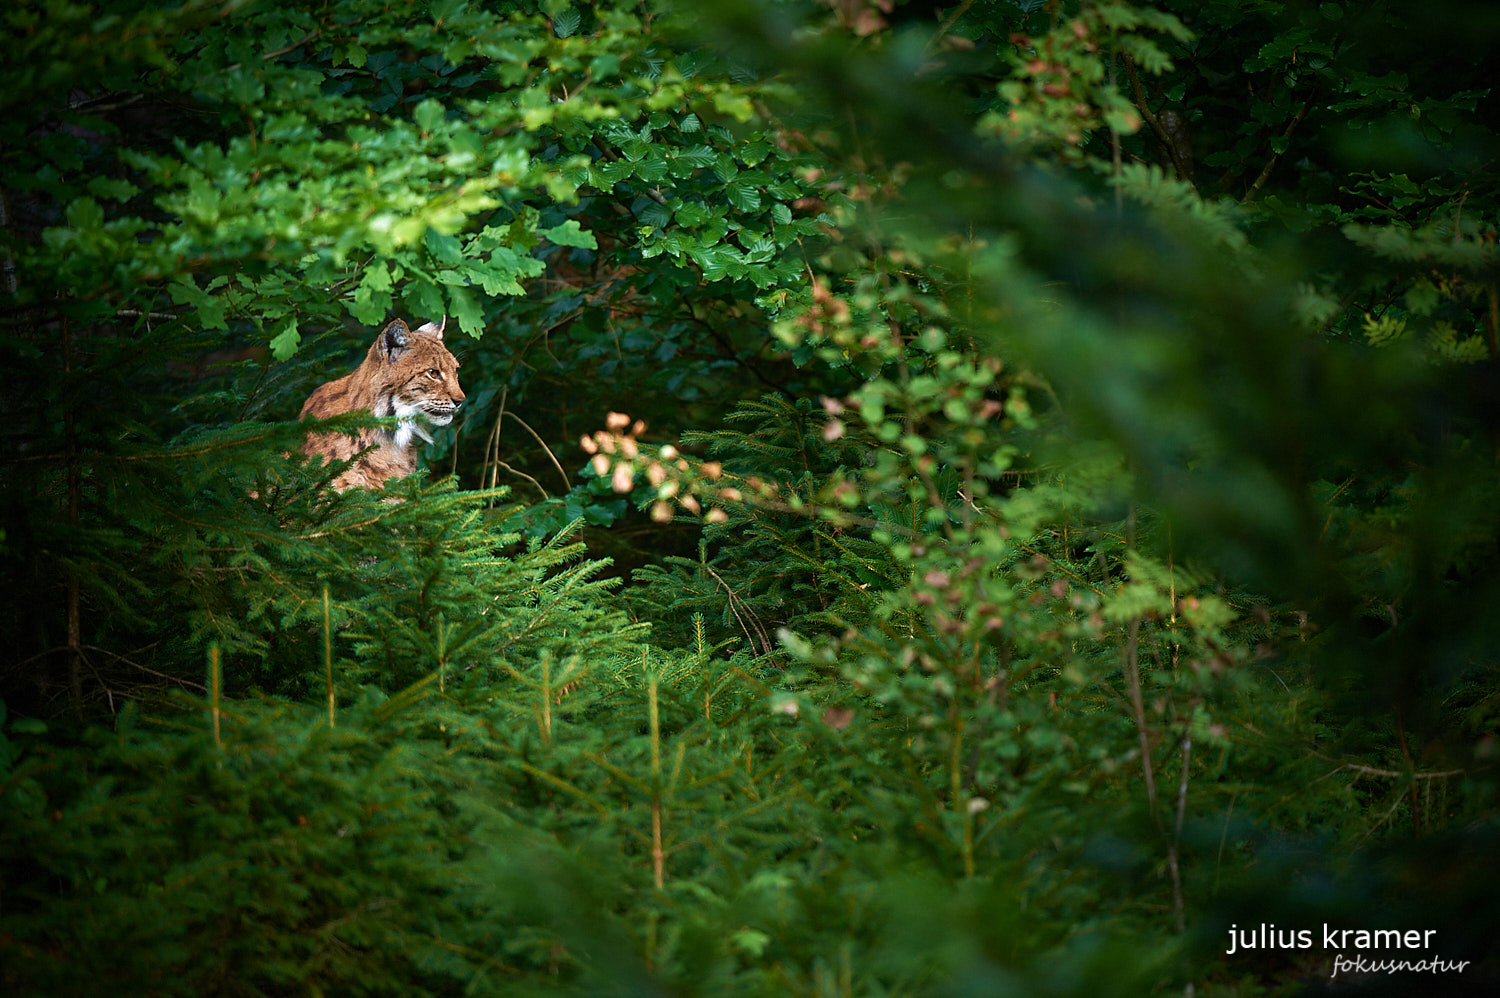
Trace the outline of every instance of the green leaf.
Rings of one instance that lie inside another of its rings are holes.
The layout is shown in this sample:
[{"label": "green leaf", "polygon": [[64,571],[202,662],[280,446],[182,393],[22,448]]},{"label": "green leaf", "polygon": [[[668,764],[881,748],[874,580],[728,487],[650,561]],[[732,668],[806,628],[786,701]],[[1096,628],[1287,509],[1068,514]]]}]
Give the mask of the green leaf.
[{"label": "green leaf", "polygon": [[103,177],[94,177],[87,182],[87,191],[96,197],[123,201],[140,193],[140,188],[134,184],[122,179]]},{"label": "green leaf", "polygon": [[202,330],[227,329],[226,319],[227,301],[223,298],[214,296],[207,291],[198,287],[191,276],[183,275],[168,288],[168,292],[173,302],[190,305],[197,311],[197,324]]},{"label": "green leaf", "polygon": [[668,206],[652,201],[648,201],[638,214],[639,220],[648,225],[663,228],[669,223],[672,217],[672,210]]},{"label": "green leaf", "polygon": [[414,120],[422,131],[429,134],[439,131],[446,119],[446,111],[443,105],[436,100],[429,98],[419,103],[413,113]]},{"label": "green leaf", "polygon": [[731,940],[735,948],[747,954],[753,958],[760,958],[768,945],[772,940],[768,934],[752,928],[743,927],[731,934]]},{"label": "green leaf", "polygon": [[597,249],[597,241],[593,233],[582,229],[579,222],[574,219],[570,219],[557,226],[547,229],[538,229],[537,234],[547,239],[556,245],[592,249]]},{"label": "green leaf", "polygon": [[224,74],[223,83],[226,87],[228,95],[234,103],[243,106],[255,104],[265,97],[266,91],[265,84],[259,73],[243,67],[235,67]]},{"label": "green leaf", "polygon": [[376,261],[367,268],[348,306],[349,313],[357,320],[368,325],[377,324],[390,313],[392,305],[392,280],[386,261]]},{"label": "green leaf", "polygon": [[419,278],[412,283],[406,297],[411,316],[429,319],[440,316],[445,312],[443,296],[437,285],[424,278]]},{"label": "green leaf", "polygon": [[714,94],[713,103],[716,110],[732,117],[741,122],[748,122],[754,115],[754,109],[751,100],[742,93],[735,91],[723,90]]},{"label": "green leaf", "polygon": [[467,0],[434,0],[429,5],[428,13],[436,24],[440,25],[450,22],[463,15],[467,4]]},{"label": "green leaf", "polygon": [[727,197],[731,204],[741,211],[754,211],[760,208],[761,202],[761,193],[752,183],[748,183],[742,178],[737,178],[726,185],[725,191]]},{"label": "green leaf", "polygon": [[270,343],[270,348],[275,359],[279,361],[285,361],[289,359],[296,353],[301,338],[298,329],[298,321],[296,317],[290,317]]},{"label": "green leaf", "polygon": [[688,202],[678,207],[675,211],[675,217],[679,224],[689,228],[695,228],[703,224],[709,218],[709,211],[704,205],[694,202]]},{"label": "green leaf", "polygon": [[85,197],[77,199],[70,203],[66,211],[66,219],[72,228],[81,232],[89,232],[103,228],[104,214],[100,205],[92,198]]},{"label": "green leaf", "polygon": [[1423,316],[1432,314],[1437,308],[1441,301],[1440,292],[1430,281],[1419,280],[1405,293],[1405,303],[1408,311],[1415,315]]},{"label": "green leaf", "polygon": [[765,160],[772,150],[770,143],[763,141],[754,141],[741,146],[738,150],[738,154],[741,161],[750,166],[756,166]]},{"label": "green leaf", "polygon": [[484,329],[484,320],[483,311],[471,289],[463,287],[448,287],[448,297],[450,304],[449,311],[455,318],[464,332],[477,339],[482,336]]},{"label": "green leaf", "polygon": [[187,196],[184,208],[187,216],[205,224],[215,224],[219,220],[222,201],[221,193],[201,174],[194,174],[189,177]]},{"label": "green leaf", "polygon": [[552,28],[557,38],[566,38],[575,34],[580,27],[581,17],[578,11],[570,7],[552,16]]},{"label": "green leaf", "polygon": [[463,248],[457,237],[441,233],[435,229],[428,227],[424,239],[425,244],[435,260],[448,264],[459,264],[463,262]]}]

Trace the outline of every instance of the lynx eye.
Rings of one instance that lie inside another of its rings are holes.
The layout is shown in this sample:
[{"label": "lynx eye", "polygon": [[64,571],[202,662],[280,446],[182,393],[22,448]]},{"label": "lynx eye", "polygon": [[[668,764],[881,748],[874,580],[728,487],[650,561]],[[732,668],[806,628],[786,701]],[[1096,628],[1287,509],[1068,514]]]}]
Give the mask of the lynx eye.
[{"label": "lynx eye", "polygon": [[426,373],[430,378],[441,379],[441,372],[437,369],[433,369],[429,368]]}]

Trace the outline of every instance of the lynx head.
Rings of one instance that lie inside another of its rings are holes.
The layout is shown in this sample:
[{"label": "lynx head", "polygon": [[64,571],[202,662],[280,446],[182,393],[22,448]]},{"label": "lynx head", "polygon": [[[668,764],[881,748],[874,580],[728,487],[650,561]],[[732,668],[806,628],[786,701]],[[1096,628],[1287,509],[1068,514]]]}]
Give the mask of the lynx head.
[{"label": "lynx head", "polygon": [[374,414],[384,416],[394,415],[408,421],[420,416],[434,425],[447,425],[465,398],[457,377],[458,362],[443,343],[443,326],[428,322],[412,331],[403,320],[397,318],[385,327],[372,345],[366,360],[372,380],[376,402]]}]

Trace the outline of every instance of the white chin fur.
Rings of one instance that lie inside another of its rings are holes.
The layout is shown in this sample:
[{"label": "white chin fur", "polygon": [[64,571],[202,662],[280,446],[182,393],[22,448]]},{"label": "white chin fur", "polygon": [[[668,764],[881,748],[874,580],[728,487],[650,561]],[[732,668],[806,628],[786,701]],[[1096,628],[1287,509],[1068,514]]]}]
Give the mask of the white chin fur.
[{"label": "white chin fur", "polygon": [[393,407],[395,415],[399,417],[400,421],[394,435],[394,444],[398,450],[404,450],[412,444],[414,439],[419,439],[427,443],[432,443],[432,438],[420,421],[425,421],[433,426],[445,426],[452,422],[453,417],[452,413],[429,413],[416,404],[396,402]]},{"label": "white chin fur", "polygon": [[413,420],[403,420],[399,425],[394,436],[394,444],[397,450],[405,450],[412,445],[413,438],[416,437],[430,443],[432,438]]}]

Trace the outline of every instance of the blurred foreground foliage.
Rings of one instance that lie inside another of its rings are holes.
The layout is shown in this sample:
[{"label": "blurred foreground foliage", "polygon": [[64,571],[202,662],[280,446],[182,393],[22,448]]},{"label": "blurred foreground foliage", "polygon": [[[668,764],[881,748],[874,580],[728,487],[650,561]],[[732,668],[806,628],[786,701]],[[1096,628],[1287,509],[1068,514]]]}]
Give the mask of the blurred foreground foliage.
[{"label": "blurred foreground foliage", "polygon": [[[1323,987],[1334,955],[1318,948],[1225,954],[1230,926],[1436,929],[1432,956],[1473,962],[1443,990],[1494,986],[1499,561],[1495,78],[1500,19],[1485,3],[805,2],[639,3],[35,3],[0,13],[17,49],[0,72],[4,399],[0,725],[0,986],[14,994],[1268,994]],[[450,318],[470,400],[396,501],[326,488],[334,471],[294,457],[305,427],[289,421],[312,386],[342,374],[388,316]],[[1401,974],[1351,980],[1345,990],[1404,994]]]}]

